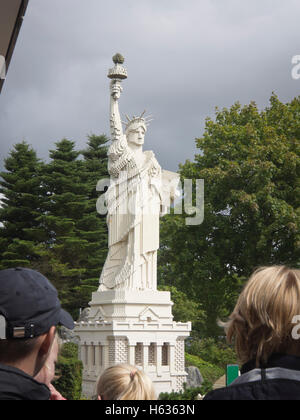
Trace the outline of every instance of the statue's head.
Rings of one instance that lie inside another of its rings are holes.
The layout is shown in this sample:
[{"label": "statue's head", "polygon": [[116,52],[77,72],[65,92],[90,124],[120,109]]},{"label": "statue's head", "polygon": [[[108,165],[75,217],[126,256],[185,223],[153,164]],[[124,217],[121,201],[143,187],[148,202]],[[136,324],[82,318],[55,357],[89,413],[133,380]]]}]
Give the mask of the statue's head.
[{"label": "statue's head", "polygon": [[141,122],[140,123],[136,122],[136,123],[130,125],[130,126],[126,132],[126,137],[129,145],[132,144],[137,146],[141,146],[144,145],[145,137],[145,136],[147,129],[145,124]]},{"label": "statue's head", "polygon": [[149,120],[144,118],[144,116],[145,112],[139,117],[134,117],[131,119],[127,116],[128,123],[126,123],[126,127],[125,132],[128,144],[130,145],[131,144],[137,146],[143,146],[145,139],[145,135],[147,131],[147,127],[149,123]]}]

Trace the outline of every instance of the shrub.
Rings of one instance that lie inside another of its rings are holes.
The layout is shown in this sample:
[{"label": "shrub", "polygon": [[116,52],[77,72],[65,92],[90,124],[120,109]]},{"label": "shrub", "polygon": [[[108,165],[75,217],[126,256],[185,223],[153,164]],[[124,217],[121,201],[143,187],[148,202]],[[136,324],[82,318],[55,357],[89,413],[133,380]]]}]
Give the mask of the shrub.
[{"label": "shrub", "polygon": [[196,400],[199,394],[202,395],[204,394],[203,390],[203,386],[199,388],[187,389],[186,388],[182,391],[178,393],[174,392],[170,393],[164,393],[160,394],[159,399],[159,400],[166,401],[173,401],[180,400],[187,401]]},{"label": "shrub", "polygon": [[188,349],[188,353],[199,357],[207,362],[217,366],[225,370],[227,365],[232,364],[237,364],[237,356],[233,348],[227,344],[222,340],[216,340],[211,338],[195,341],[194,341],[189,345]]},{"label": "shrub", "polygon": [[186,365],[189,366],[193,366],[197,367],[200,371],[205,382],[211,385],[211,386],[221,377],[225,374],[225,369],[223,369],[217,366],[212,364],[205,361],[199,357],[194,355],[186,354]]},{"label": "shrub", "polygon": [[60,356],[61,356],[68,359],[78,359],[78,345],[75,344],[70,342],[71,343],[65,343],[60,350]]},{"label": "shrub", "polygon": [[161,400],[170,400],[168,401],[177,400],[196,400],[199,394],[203,396],[212,391],[214,382],[225,374],[225,370],[219,367],[207,362],[203,360],[197,356],[186,354],[186,366],[194,366],[198,368],[203,376],[204,382],[202,386],[198,388],[193,388],[187,389],[186,384],[184,386],[184,390],[180,392],[162,393],[159,398]]},{"label": "shrub", "polygon": [[83,367],[82,363],[78,358],[78,348],[76,344],[71,343],[67,343],[62,346],[61,352],[59,356],[57,366],[57,370],[59,378],[55,381],[54,385],[59,392],[68,400],[80,400],[81,396],[82,378],[82,373]]}]

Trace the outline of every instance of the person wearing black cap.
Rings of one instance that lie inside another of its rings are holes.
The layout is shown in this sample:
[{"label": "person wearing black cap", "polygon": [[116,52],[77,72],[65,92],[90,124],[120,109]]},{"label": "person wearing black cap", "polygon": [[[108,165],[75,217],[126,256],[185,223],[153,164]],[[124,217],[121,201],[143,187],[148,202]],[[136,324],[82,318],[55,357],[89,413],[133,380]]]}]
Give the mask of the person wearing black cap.
[{"label": "person wearing black cap", "polygon": [[50,391],[47,386],[34,380],[46,361],[56,333],[56,326],[62,325],[69,329],[74,329],[74,322],[71,316],[61,308],[56,289],[42,274],[29,269],[18,268],[0,271],[0,317],[3,321],[4,328],[0,330],[0,400],[50,400]]}]

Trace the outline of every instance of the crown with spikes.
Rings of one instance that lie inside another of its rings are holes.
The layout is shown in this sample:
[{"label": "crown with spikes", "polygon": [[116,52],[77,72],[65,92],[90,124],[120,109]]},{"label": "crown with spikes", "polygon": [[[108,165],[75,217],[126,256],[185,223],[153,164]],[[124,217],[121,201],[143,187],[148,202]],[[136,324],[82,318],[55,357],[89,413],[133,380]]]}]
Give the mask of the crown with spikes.
[{"label": "crown with spikes", "polygon": [[126,122],[121,121],[125,126],[125,130],[128,131],[129,127],[134,124],[142,124],[146,126],[144,127],[148,127],[149,126],[151,121],[153,121],[153,120],[152,116],[147,116],[149,117],[144,118],[146,111],[145,111],[140,115],[142,116],[133,116],[132,120],[128,115],[125,115],[127,120]]}]

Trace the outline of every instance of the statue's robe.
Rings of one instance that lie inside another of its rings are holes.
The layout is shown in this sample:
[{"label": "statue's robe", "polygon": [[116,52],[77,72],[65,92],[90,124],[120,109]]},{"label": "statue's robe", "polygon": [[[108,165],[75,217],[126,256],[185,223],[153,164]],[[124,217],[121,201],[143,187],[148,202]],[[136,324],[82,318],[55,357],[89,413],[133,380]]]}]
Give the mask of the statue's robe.
[{"label": "statue's robe", "polygon": [[120,289],[137,290],[156,290],[157,284],[157,252],[159,248],[159,223],[162,201],[162,172],[153,152],[144,152],[145,161],[142,167],[138,166],[133,153],[128,146],[125,136],[113,143],[109,151],[109,170],[111,177],[111,185],[106,194],[108,213],[107,219],[109,234],[109,253],[100,280],[100,290]]}]

